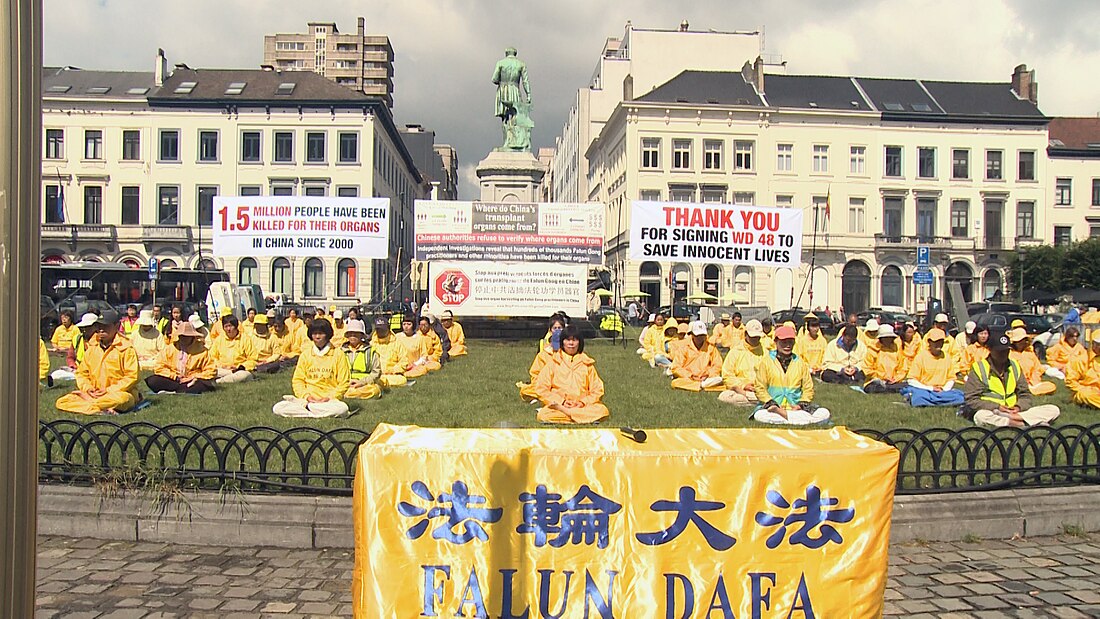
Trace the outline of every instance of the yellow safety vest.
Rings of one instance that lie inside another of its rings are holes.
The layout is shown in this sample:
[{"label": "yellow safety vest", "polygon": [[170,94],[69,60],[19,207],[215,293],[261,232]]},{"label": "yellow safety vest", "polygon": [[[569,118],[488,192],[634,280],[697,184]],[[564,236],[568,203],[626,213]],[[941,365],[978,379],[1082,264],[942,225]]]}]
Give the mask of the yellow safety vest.
[{"label": "yellow safety vest", "polygon": [[402,326],[403,317],[401,313],[396,313],[391,315],[390,320],[390,327],[391,331],[397,331],[401,330]]},{"label": "yellow safety vest", "polygon": [[346,350],[349,360],[351,379],[358,380],[366,377],[373,371],[373,364],[366,353],[373,352],[371,348],[364,348],[359,350]]},{"label": "yellow safety vest", "polygon": [[84,358],[85,348],[85,343],[83,333],[79,331],[73,339],[73,348],[74,346],[76,360],[78,364],[82,362]]},{"label": "yellow safety vest", "polygon": [[1001,379],[991,372],[991,366],[988,360],[977,361],[973,366],[973,371],[976,371],[986,388],[980,399],[1007,407],[1014,407],[1017,400],[1016,393],[1018,382],[1022,373],[1017,362],[1010,359],[1006,377],[1008,382],[1002,383]]}]

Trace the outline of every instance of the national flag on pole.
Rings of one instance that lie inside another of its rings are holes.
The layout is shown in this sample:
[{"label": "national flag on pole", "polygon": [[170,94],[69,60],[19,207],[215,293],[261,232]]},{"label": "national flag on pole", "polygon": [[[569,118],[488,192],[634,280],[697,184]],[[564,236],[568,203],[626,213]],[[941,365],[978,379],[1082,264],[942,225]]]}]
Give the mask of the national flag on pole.
[{"label": "national flag on pole", "polygon": [[830,218],[831,212],[831,185],[827,191],[827,195],[824,214],[827,221]]},{"label": "national flag on pole", "polygon": [[52,205],[55,210],[56,221],[63,223],[65,221],[64,198],[64,186],[59,183],[58,188],[56,203]]}]

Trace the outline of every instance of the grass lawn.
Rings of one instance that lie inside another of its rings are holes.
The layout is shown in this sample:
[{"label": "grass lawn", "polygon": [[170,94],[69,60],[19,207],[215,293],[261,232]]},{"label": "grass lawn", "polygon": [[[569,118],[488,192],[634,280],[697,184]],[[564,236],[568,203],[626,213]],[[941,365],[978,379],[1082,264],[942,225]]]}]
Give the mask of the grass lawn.
[{"label": "grass lawn", "polygon": [[[527,379],[528,368],[536,352],[536,342],[511,343],[473,339],[470,355],[448,364],[442,370],[417,380],[414,386],[391,390],[378,400],[348,402],[359,411],[348,419],[315,420],[282,418],[272,414],[271,407],[284,394],[291,393],[291,369],[200,396],[153,396],[142,386],[153,405],[129,416],[95,418],[125,423],[145,421],[160,425],[183,423],[199,426],[228,425],[237,427],[266,426],[282,429],[308,425],[323,430],[350,427],[371,430],[379,423],[450,427],[537,427],[534,405],[523,404],[514,383]],[[586,343],[586,352],[595,358],[606,389],[604,401],[613,415],[604,425],[645,428],[694,426],[711,427],[761,426],[748,420],[749,409],[732,407],[718,402],[716,393],[691,393],[670,389],[669,379],[636,356],[636,340],[628,340],[626,346],[593,339]],[[965,427],[968,422],[955,416],[954,408],[911,409],[897,396],[860,394],[848,388],[818,383],[815,401],[831,410],[835,425],[884,430],[894,428]],[[1071,404],[1068,391],[1060,384],[1056,394],[1039,400],[1057,404],[1063,412],[1054,425],[1097,423],[1100,413]],[[42,420],[94,418],[57,412],[53,402],[67,390],[57,387],[41,391],[39,411]]]}]

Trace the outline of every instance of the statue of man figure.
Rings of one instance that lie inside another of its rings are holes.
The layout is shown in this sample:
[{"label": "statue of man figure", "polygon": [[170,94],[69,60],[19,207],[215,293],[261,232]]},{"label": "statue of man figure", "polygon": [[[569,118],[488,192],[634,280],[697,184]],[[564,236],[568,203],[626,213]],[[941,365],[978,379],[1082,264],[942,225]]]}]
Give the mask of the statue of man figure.
[{"label": "statue of man figure", "polygon": [[513,135],[517,116],[521,115],[525,121],[521,124],[534,126],[527,115],[531,102],[531,92],[526,65],[517,58],[517,49],[510,47],[505,50],[505,57],[496,64],[492,80],[497,87],[495,110],[495,115],[501,119],[505,150],[524,150],[530,148],[530,127],[525,126],[521,132],[526,134],[526,141],[521,136]]}]

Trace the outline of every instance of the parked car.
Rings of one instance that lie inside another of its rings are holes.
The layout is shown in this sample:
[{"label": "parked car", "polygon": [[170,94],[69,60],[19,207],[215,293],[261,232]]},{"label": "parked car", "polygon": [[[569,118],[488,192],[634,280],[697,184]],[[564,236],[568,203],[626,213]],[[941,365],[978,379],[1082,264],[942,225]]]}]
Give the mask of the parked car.
[{"label": "parked car", "polygon": [[[771,316],[774,324],[779,325],[789,321],[794,323],[796,327],[800,329],[804,325],[805,317],[808,312],[804,309],[800,308],[792,308],[772,313]],[[836,335],[839,327],[828,313],[822,310],[812,312],[818,317],[821,327],[822,333],[828,336]]]},{"label": "parked car", "polygon": [[869,308],[868,310],[857,314],[857,319],[862,327],[870,318],[874,318],[881,324],[888,324],[895,326],[909,322],[914,322],[916,319],[901,308]]}]

